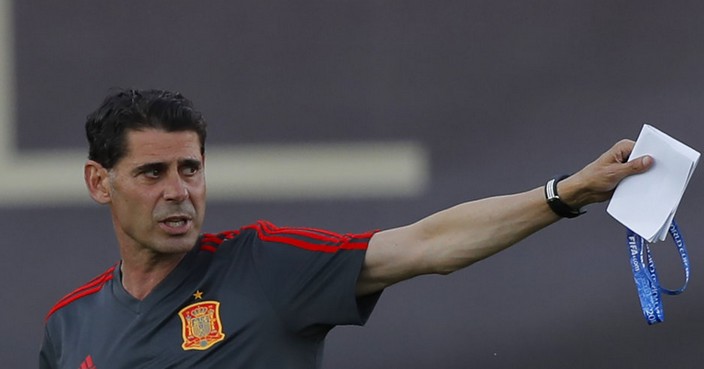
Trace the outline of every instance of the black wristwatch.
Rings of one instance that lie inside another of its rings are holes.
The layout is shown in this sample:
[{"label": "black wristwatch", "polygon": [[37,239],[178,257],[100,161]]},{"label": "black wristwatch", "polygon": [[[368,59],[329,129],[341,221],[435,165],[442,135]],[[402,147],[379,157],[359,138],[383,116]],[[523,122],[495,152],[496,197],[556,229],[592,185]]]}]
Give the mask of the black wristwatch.
[{"label": "black wristwatch", "polygon": [[574,209],[561,200],[557,192],[557,184],[562,180],[569,177],[569,175],[562,175],[548,181],[545,186],[545,194],[547,203],[553,212],[561,217],[570,218],[574,218],[585,213],[586,212],[579,209]]}]

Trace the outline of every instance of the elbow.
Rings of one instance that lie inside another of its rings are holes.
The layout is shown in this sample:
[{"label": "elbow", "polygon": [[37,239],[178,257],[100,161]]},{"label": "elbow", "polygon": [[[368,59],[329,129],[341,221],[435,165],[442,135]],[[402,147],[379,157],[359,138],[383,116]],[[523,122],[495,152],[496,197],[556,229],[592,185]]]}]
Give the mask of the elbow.
[{"label": "elbow", "polygon": [[476,253],[466,247],[458,247],[456,242],[442,238],[427,238],[418,249],[422,250],[417,256],[417,265],[421,265],[422,274],[427,274],[448,275],[456,271],[467,267],[481,259]]},{"label": "elbow", "polygon": [[409,249],[414,251],[407,254],[417,268],[416,275],[427,274],[448,275],[456,271],[469,266],[477,261],[481,260],[482,256],[473,243],[466,241],[466,237],[455,232],[449,232],[436,224],[427,222],[420,222],[413,225],[413,231]]}]

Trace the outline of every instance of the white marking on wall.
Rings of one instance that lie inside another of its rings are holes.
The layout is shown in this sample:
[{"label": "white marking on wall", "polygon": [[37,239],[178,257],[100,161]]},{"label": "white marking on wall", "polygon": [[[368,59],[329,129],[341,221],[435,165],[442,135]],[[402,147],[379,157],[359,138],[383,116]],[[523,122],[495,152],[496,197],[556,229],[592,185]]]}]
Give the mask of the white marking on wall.
[{"label": "white marking on wall", "polygon": [[[288,144],[220,146],[207,145],[206,173],[209,200],[259,200],[398,197],[417,195],[424,190],[429,178],[429,154],[422,144],[410,141],[395,142],[355,142],[323,144]],[[20,152],[17,146],[14,85],[14,47],[11,0],[0,0],[0,207],[75,205],[90,203],[83,181],[83,167],[88,150],[35,150]]]}]

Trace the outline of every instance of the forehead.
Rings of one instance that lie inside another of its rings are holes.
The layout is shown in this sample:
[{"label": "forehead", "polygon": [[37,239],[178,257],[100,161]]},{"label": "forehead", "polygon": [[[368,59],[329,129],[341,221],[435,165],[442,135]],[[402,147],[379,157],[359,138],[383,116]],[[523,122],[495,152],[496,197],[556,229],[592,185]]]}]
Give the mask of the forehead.
[{"label": "forehead", "polygon": [[164,162],[177,161],[181,159],[201,159],[201,150],[199,138],[197,133],[192,131],[187,131],[169,132],[157,129],[147,129],[143,130],[129,130],[126,135],[126,149],[123,161],[136,164],[147,162]]}]

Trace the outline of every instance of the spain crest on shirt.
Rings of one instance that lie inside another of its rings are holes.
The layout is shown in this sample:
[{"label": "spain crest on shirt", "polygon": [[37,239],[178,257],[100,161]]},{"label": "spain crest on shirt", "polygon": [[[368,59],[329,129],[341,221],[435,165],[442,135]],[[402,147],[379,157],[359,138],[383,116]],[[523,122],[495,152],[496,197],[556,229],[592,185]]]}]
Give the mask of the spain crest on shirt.
[{"label": "spain crest on shirt", "polygon": [[206,350],[218,342],[222,341],[226,337],[222,331],[222,324],[219,313],[220,302],[216,301],[202,301],[187,306],[178,312],[182,323],[182,333],[184,341],[182,345],[182,350]]}]

